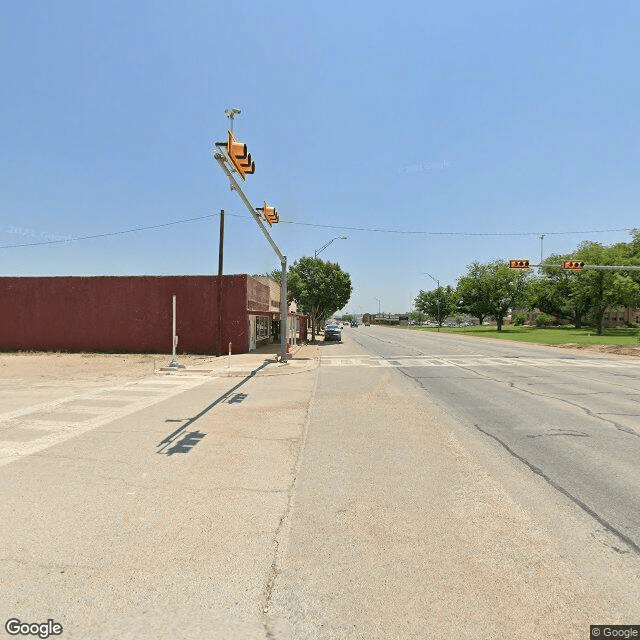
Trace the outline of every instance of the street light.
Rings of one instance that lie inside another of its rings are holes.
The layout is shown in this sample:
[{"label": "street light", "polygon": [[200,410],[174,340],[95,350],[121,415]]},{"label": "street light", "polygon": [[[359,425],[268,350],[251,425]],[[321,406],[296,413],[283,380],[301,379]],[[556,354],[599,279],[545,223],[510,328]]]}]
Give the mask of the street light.
[{"label": "street light", "polygon": [[382,315],[381,314],[381,310],[380,306],[381,302],[379,298],[375,297],[373,298],[376,299],[378,301],[379,305],[379,311],[378,316]]},{"label": "street light", "polygon": [[439,279],[434,278],[431,274],[424,272],[423,275],[427,275],[428,276],[437,283],[438,292],[437,297],[437,301],[438,323],[438,333],[440,330],[440,323],[441,325],[440,318],[440,288]]},{"label": "street light", "polygon": [[314,257],[317,258],[318,254],[328,247],[331,243],[337,239],[349,239],[346,237],[342,236],[340,237],[336,237],[332,239],[324,245],[319,249],[314,251]]},{"label": "street light", "polygon": [[[317,258],[318,254],[322,252],[325,249],[333,242],[337,239],[349,239],[346,237],[342,236],[340,237],[335,237],[325,244],[319,249],[315,250],[314,254],[314,258]],[[312,317],[312,336],[316,337],[315,336],[315,319],[316,318]]]}]

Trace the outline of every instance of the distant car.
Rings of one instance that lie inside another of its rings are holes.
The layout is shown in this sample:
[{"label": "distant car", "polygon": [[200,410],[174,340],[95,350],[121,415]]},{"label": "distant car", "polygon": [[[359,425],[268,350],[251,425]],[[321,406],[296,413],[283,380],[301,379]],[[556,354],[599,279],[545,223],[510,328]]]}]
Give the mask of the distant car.
[{"label": "distant car", "polygon": [[370,326],[370,322],[366,322],[365,321],[364,326]]},{"label": "distant car", "polygon": [[324,334],[324,341],[333,341],[331,340],[341,341],[341,328],[336,324],[330,324],[325,327]]},{"label": "distant car", "polygon": [[356,322],[352,322],[351,325],[351,327],[355,327],[356,329],[358,327],[358,323]]}]

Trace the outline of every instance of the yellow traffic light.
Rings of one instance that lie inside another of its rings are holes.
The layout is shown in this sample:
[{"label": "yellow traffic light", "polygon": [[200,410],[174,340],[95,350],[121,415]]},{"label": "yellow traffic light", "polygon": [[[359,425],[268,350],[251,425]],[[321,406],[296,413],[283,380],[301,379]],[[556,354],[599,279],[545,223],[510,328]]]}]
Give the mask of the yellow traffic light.
[{"label": "yellow traffic light", "polygon": [[529,269],[529,260],[510,260],[509,263],[509,268],[518,269]]},{"label": "yellow traffic light", "polygon": [[253,174],[255,170],[255,163],[252,161],[251,156],[247,151],[247,145],[243,143],[236,141],[232,132],[228,130],[228,139],[227,148],[230,159],[233,165],[242,179],[245,180],[245,176],[248,174]]},{"label": "yellow traffic light", "polygon": [[275,208],[269,206],[265,201],[263,208],[257,208],[258,211],[261,211],[266,221],[271,225],[279,222],[279,216]]},{"label": "yellow traffic light", "polygon": [[563,262],[563,269],[568,270],[580,270],[584,268],[584,262],[575,260],[567,260]]}]

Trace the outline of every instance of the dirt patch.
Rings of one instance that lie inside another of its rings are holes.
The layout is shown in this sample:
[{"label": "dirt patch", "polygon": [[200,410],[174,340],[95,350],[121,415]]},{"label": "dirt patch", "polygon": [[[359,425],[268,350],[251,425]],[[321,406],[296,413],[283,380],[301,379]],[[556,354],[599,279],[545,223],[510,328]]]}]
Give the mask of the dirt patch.
[{"label": "dirt patch", "polygon": [[[171,355],[153,354],[112,354],[20,352],[0,355],[0,378],[15,378],[30,379],[35,378],[61,380],[104,380],[114,378],[140,379],[152,375],[156,369],[168,365],[171,360]],[[206,356],[182,355],[177,357],[178,363],[186,365],[198,365],[211,359]]]},{"label": "dirt patch", "polygon": [[565,344],[555,345],[559,348],[584,350],[594,352],[640,357],[640,345],[587,345],[575,343],[567,343]]}]

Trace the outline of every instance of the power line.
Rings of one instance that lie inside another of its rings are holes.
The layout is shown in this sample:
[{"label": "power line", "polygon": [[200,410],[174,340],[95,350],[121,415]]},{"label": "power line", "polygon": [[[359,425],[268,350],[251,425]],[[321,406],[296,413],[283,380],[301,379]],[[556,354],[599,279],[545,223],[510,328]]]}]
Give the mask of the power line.
[{"label": "power line", "polygon": [[[280,219],[280,223],[328,229],[382,233],[389,233],[403,235],[452,236],[465,236],[469,237],[488,236],[540,236],[541,232],[537,231],[525,232],[468,232],[409,230],[322,224]],[[137,227],[130,229],[111,232],[36,242],[0,246],[0,249],[6,249],[48,245],[115,236],[142,231],[150,230],[207,219],[219,216],[219,212],[155,225]],[[631,232],[635,228],[621,228],[619,229],[608,229],[575,231],[545,231],[543,235],[598,234],[620,232]],[[227,213],[226,215],[248,219],[247,215]]]},{"label": "power line", "polygon": [[[332,229],[374,232],[419,235],[439,235],[462,236],[529,236],[534,235],[539,237],[542,233],[538,231],[530,232],[452,232],[446,231],[442,232],[434,231],[385,229],[364,227],[356,227],[332,225],[326,225],[293,221],[289,221],[280,219],[280,223],[291,224],[295,224],[309,226]],[[596,234],[615,232],[629,232],[634,230],[634,228],[624,228],[620,229],[591,230],[581,231],[563,231],[553,232],[545,231],[544,235]]]},{"label": "power line", "polygon": [[131,229],[91,235],[44,241],[31,243],[26,243],[0,246],[0,249],[16,248],[23,247],[47,245],[99,238],[113,236],[154,229],[205,219],[215,217],[220,214],[216,213],[197,217],[169,222],[150,226],[138,227]]}]

